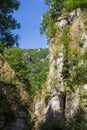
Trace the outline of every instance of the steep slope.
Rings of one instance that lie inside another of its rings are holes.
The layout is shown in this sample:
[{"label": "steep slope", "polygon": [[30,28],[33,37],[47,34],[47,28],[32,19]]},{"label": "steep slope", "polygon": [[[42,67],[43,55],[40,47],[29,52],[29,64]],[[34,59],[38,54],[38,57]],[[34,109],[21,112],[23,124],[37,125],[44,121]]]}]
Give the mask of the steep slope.
[{"label": "steep slope", "polygon": [[[28,129],[32,129],[33,123],[34,121],[33,119],[31,123],[31,117],[34,119],[33,116],[32,112],[34,109],[33,104],[33,100],[35,95],[39,95],[39,94],[43,88],[44,89],[45,84],[49,68],[49,59],[50,57],[48,49],[40,49],[42,48],[36,49],[32,49],[28,50],[14,47],[6,50],[5,49],[4,55],[4,59],[1,55],[0,59],[0,63],[1,65],[0,70],[1,78],[0,76],[1,85],[0,83],[1,89],[1,94],[3,95],[3,99],[1,101],[1,114],[2,116],[1,121],[2,125],[1,126],[3,130],[5,126],[6,128],[6,130],[10,128],[11,126],[12,130],[17,128],[18,130],[20,129],[22,130],[23,128]],[[20,111],[21,113],[25,113],[26,116],[22,118],[25,118],[25,120],[19,119],[20,114],[19,116]],[[5,120],[4,112],[5,110],[3,109],[6,109],[7,113],[8,116],[8,114],[12,115],[10,117],[6,117],[6,119]],[[18,128],[19,126],[21,128]],[[4,92],[5,90],[5,94]],[[5,108],[3,107],[5,106]],[[14,128],[13,126],[14,124]],[[5,105],[6,104],[6,107]],[[26,115],[27,114],[29,115]],[[18,127],[17,126],[18,124]]]},{"label": "steep slope", "polygon": [[14,71],[13,70],[3,57],[4,56],[0,55],[0,130],[2,129],[3,130],[17,130],[15,129],[19,130],[19,129],[21,130],[27,127],[27,125],[30,125],[26,122],[29,122],[30,105],[29,96],[25,89],[24,88],[24,84],[21,82],[19,80],[16,76]]},{"label": "steep slope", "polygon": [[48,44],[50,52],[50,71],[48,76],[47,83],[45,90],[37,100],[35,106],[35,111],[34,113],[37,120],[34,129],[36,130],[40,129],[41,130],[60,130],[68,130],[66,129],[73,130],[86,130],[87,128],[87,123],[86,125],[87,119],[87,32],[86,28],[87,20],[86,10],[82,10],[78,8],[78,9],[74,10],[67,15],[66,12],[64,14],[64,9],[62,12],[56,23],[57,24],[59,29],[56,33],[54,38],[50,38],[48,41]]}]

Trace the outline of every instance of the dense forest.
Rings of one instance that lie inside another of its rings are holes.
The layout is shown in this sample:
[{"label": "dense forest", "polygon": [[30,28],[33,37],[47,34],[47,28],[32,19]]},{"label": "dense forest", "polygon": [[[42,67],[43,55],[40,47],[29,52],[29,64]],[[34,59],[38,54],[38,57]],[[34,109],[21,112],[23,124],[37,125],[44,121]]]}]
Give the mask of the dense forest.
[{"label": "dense forest", "polygon": [[5,58],[11,66],[16,73],[16,75],[25,85],[31,96],[33,96],[33,95],[37,90],[40,91],[45,84],[47,76],[49,69],[49,57],[50,57],[48,49],[39,49],[41,48],[35,49],[31,49],[29,50],[17,48],[9,48],[11,49],[7,49],[4,53],[4,56]]}]

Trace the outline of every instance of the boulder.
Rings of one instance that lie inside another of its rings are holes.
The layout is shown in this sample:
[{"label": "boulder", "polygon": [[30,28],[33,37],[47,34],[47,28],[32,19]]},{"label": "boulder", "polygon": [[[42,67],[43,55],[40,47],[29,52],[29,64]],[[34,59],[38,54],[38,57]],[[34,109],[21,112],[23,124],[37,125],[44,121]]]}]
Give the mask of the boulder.
[{"label": "boulder", "polygon": [[68,23],[69,22],[65,19],[62,20],[58,23],[60,24],[58,24],[61,29],[63,29]]},{"label": "boulder", "polygon": [[68,21],[70,25],[72,24],[73,20],[76,15],[76,11],[74,11],[76,10],[72,11],[69,15]]},{"label": "boulder", "polygon": [[76,15],[76,11],[74,11],[76,10],[72,11],[69,15],[72,20],[73,20]]}]

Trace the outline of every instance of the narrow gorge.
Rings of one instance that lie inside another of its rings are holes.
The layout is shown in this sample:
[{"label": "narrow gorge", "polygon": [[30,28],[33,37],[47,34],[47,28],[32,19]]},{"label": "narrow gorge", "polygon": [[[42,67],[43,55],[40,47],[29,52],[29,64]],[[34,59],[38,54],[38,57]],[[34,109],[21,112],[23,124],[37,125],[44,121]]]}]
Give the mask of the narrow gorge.
[{"label": "narrow gorge", "polygon": [[[14,37],[9,30],[18,28],[19,25],[14,19],[12,23],[13,25],[12,27],[11,22],[9,20],[2,22],[0,18],[1,29],[0,40],[0,130],[87,130],[87,0],[82,0],[84,1],[79,0],[75,1],[76,0],[45,0],[48,10],[44,13],[42,17],[42,21],[40,31],[41,34],[45,34],[47,38],[47,42],[48,48],[27,49],[23,49],[16,46],[15,41],[18,37]],[[15,4],[15,2],[11,1],[7,1],[8,4],[2,2],[2,6],[0,8],[0,13],[3,12],[2,14],[4,19],[8,16],[11,17],[10,13],[15,10],[17,10],[20,4],[17,0]],[[6,4],[6,10],[3,8]],[[11,9],[11,4],[13,5]],[[8,23],[6,26],[6,22]]]}]

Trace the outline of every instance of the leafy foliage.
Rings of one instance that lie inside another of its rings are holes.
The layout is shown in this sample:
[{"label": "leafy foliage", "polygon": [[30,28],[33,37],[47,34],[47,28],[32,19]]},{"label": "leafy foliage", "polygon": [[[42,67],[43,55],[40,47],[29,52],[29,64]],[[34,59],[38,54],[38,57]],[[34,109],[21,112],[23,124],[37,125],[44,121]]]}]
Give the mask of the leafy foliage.
[{"label": "leafy foliage", "polygon": [[[7,50],[6,49],[4,56],[11,66],[15,71],[18,78],[23,81],[25,85],[26,83],[27,88],[31,93],[31,94],[38,90],[42,89],[41,88],[44,84],[46,80],[48,69],[49,71],[48,63],[49,65],[49,60],[45,58],[48,56],[48,49],[38,49],[32,50],[34,49],[28,50],[23,50],[19,48],[11,48]],[[27,86],[31,86],[30,88]]]},{"label": "leafy foliage", "polygon": [[68,11],[70,11],[77,8],[87,8],[87,0],[66,0],[64,1],[65,7]]},{"label": "leafy foliage", "polygon": [[18,21],[15,20],[15,18],[13,18],[12,13],[13,15],[14,11],[18,9],[20,4],[18,0],[4,0],[6,1],[0,0],[0,40],[5,47],[10,47],[14,45],[14,44],[18,45],[18,35],[14,36],[11,31],[11,30],[15,30],[17,27],[17,29],[20,28],[20,24],[16,22]]},{"label": "leafy foliage", "polygon": [[46,0],[46,4],[48,4],[50,8],[49,9],[46,13],[44,13],[43,17],[43,21],[42,21],[40,30],[41,34],[46,33],[47,37],[52,37],[50,38],[54,37],[55,33],[58,28],[55,23],[56,19],[59,14],[59,12],[62,8],[62,4],[60,3],[63,1],[59,0],[60,1],[54,0]]}]

